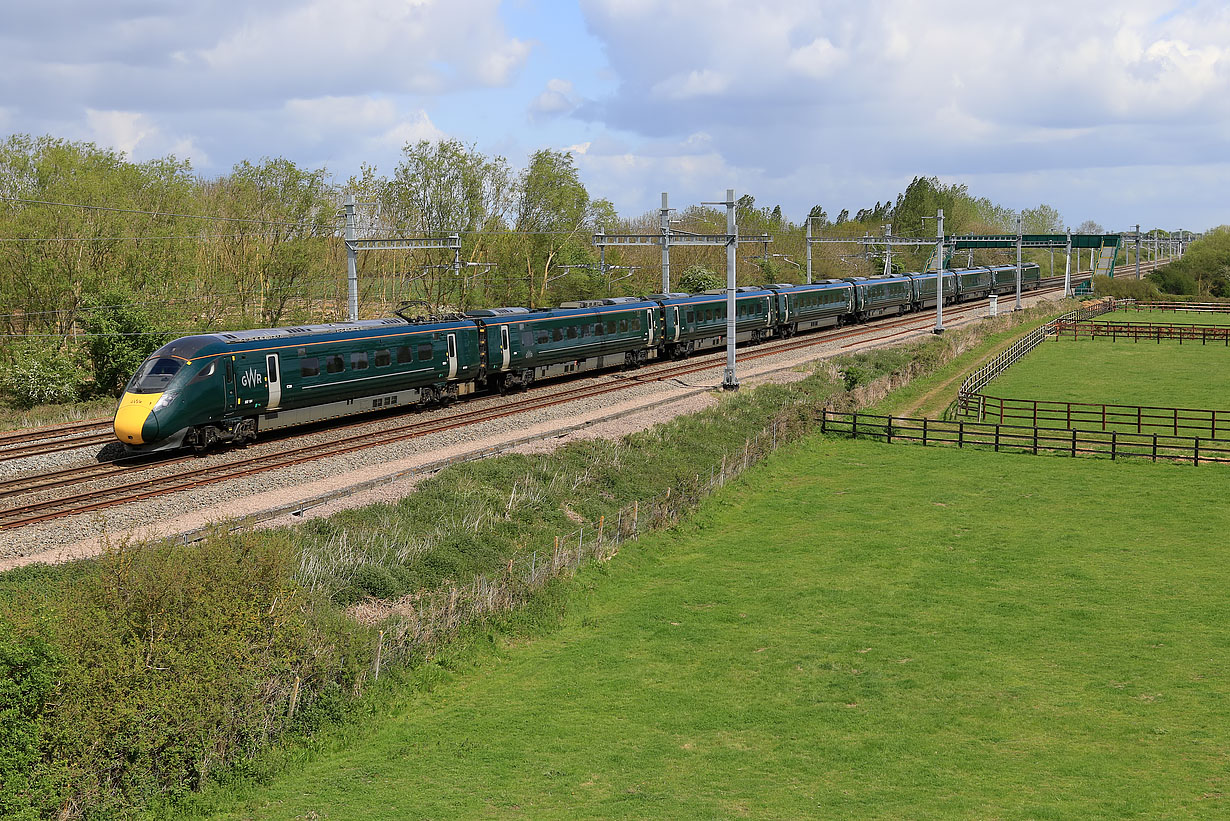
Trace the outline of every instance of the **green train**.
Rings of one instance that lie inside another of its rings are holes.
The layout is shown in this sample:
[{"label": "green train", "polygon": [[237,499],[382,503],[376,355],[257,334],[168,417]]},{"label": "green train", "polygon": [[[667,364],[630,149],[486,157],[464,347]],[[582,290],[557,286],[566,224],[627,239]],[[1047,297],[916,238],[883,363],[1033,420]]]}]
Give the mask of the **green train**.
[{"label": "green train", "polygon": [[[666,294],[573,302],[547,309],[497,308],[417,322],[401,318],[196,335],[170,341],[145,361],[126,386],[114,418],[115,437],[131,451],[144,452],[189,447],[200,452],[218,443],[252,442],[263,432],[388,408],[424,406],[453,401],[476,392],[501,392],[524,388],[536,382],[593,370],[638,366],[657,358],[678,358],[726,344],[727,306],[725,290],[698,294]],[[738,288],[735,298],[737,342],[756,342],[935,306],[938,276],[931,273]],[[988,294],[1000,269],[979,268],[945,272],[945,302],[963,301]],[[1037,265],[1023,269],[1023,288],[1034,289],[1040,281]]]}]

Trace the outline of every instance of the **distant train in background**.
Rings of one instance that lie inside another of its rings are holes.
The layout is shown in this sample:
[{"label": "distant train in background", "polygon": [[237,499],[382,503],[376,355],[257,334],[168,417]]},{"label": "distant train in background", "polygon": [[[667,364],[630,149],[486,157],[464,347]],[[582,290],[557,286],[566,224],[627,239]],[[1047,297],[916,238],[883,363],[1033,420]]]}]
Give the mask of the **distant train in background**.
[{"label": "distant train in background", "polygon": [[[117,439],[133,452],[191,447],[199,452],[216,443],[253,441],[261,432],[391,407],[432,405],[482,391],[503,392],[539,381],[591,370],[640,365],[652,359],[681,358],[726,344],[726,291],[716,290],[697,294],[674,293],[564,303],[555,309],[495,308],[445,318],[418,321],[401,318],[197,335],[174,340],[154,353],[130,380],[118,405],[113,426]],[[807,285],[744,286],[735,294],[737,342],[753,342],[930,308],[936,305],[937,273],[912,273],[885,277],[830,279]],[[944,272],[943,290],[945,305],[1015,291],[1015,266],[960,268]],[[1035,290],[1040,282],[1040,267],[1027,263],[1022,270],[1022,290]]]}]

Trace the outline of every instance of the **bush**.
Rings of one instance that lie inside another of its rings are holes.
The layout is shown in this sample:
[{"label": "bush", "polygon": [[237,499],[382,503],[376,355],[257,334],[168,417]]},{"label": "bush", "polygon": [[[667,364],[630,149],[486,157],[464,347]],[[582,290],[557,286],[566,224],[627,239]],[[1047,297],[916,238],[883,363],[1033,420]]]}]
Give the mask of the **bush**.
[{"label": "bush", "polygon": [[678,281],[678,288],[689,293],[699,293],[704,291],[725,288],[726,284],[724,277],[720,276],[715,272],[701,265],[693,265],[684,271]]},{"label": "bush", "polygon": [[116,396],[144,360],[166,341],[167,335],[158,332],[153,313],[145,306],[126,304],[130,297],[118,291],[104,291],[86,300],[81,323],[89,336],[88,350],[93,370],[95,389],[98,395]]},{"label": "bush", "polygon": [[0,624],[0,816],[6,818],[37,817],[34,807],[41,802],[31,793],[34,786],[31,776],[41,757],[40,741],[44,708],[54,684],[56,657],[50,646],[42,639],[32,636],[16,637],[11,630]]},{"label": "bush", "polygon": [[1189,273],[1167,267],[1165,267],[1147,275],[1147,279],[1157,285],[1162,292],[1167,294],[1188,296],[1198,294],[1199,290],[1196,279]]},{"label": "bush", "polygon": [[1153,301],[1162,297],[1157,285],[1148,280],[1129,279],[1124,277],[1114,278],[1100,275],[1093,278],[1094,293],[1100,297],[1113,297],[1119,299],[1135,299],[1139,301]]},{"label": "bush", "polygon": [[45,346],[23,345],[15,347],[10,353],[12,360],[0,379],[0,385],[17,408],[26,409],[43,404],[59,404],[79,401],[88,391],[88,377],[75,352],[52,343]]}]

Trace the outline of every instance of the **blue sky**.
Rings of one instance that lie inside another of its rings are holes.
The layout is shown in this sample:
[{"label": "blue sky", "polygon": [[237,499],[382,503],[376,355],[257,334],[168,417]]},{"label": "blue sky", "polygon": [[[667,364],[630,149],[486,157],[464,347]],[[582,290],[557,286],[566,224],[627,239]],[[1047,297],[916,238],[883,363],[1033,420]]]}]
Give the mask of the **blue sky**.
[{"label": "blue sky", "polygon": [[237,162],[281,155],[344,180],[365,163],[390,176],[406,141],[455,137],[520,166],[537,148],[571,149],[592,196],[609,198],[626,217],[655,209],[664,190],[677,206],[718,198],[730,186],[800,221],[813,204],[856,210],[899,193],[915,174],[937,175],[1014,209],[1051,203],[1072,226],[1091,219],[1115,231],[1133,225],[1202,229],[1230,222],[1225,195],[1230,186],[1230,5],[1212,0],[1005,4],[956,0],[869,0],[856,4],[831,0],[579,0],[572,3],[518,0],[266,0],[245,4],[208,0],[47,0],[0,9],[0,42],[7,68],[0,76],[0,133],[48,134],[117,148],[139,161],[174,153],[205,175],[223,174]]}]

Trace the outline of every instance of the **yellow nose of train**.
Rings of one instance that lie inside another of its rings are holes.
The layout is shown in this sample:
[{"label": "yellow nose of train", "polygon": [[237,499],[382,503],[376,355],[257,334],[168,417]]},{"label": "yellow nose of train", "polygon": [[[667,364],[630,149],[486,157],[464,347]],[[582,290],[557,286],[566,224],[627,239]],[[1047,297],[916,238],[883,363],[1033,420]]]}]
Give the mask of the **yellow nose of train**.
[{"label": "yellow nose of train", "polygon": [[114,429],[117,439],[122,443],[129,445],[137,445],[144,444],[157,436],[157,421],[151,411],[161,397],[162,393],[152,394],[139,394],[125,393],[117,410],[114,422]]}]

